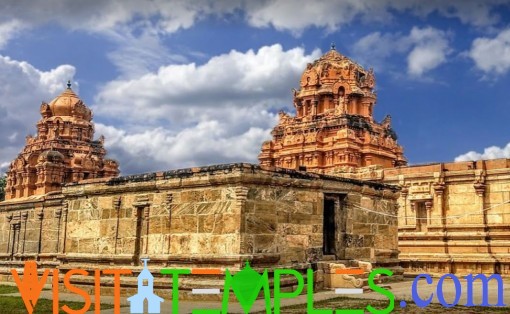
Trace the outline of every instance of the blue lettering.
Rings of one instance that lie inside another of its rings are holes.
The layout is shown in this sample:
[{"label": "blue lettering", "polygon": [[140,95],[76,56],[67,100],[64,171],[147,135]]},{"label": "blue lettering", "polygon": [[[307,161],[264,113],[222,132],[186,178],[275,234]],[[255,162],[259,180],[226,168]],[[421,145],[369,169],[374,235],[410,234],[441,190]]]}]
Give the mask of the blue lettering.
[{"label": "blue lettering", "polygon": [[486,307],[491,305],[488,300],[489,281],[492,279],[496,279],[498,284],[498,303],[494,306],[506,306],[503,299],[503,282],[502,277],[498,274],[494,274],[487,278],[484,274],[479,274],[473,277],[474,275],[470,274],[465,277],[467,281],[467,300],[465,306],[476,306],[473,302],[473,284],[474,280],[479,279],[482,281],[482,301],[481,305]]},{"label": "blue lettering", "polygon": [[433,297],[432,293],[429,298],[425,300],[421,299],[418,294],[417,287],[420,278],[425,278],[428,285],[429,284],[430,285],[433,281],[429,274],[419,274],[414,280],[412,284],[412,296],[413,300],[417,306],[422,308],[428,306],[431,302]]},{"label": "blue lettering", "polygon": [[[459,280],[455,275],[451,274],[445,274],[439,279],[437,289],[437,297],[441,305],[448,308],[457,305],[460,299],[461,293],[461,284]],[[443,291],[443,283],[446,278],[450,278],[453,280],[455,287],[455,297],[453,303],[447,303],[444,298]]]}]

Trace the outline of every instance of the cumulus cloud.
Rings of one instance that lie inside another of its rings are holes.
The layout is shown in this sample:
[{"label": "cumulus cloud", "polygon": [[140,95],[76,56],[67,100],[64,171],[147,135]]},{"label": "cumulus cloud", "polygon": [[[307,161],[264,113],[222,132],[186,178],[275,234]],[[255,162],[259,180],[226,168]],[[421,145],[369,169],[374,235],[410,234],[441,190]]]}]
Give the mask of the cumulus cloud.
[{"label": "cumulus cloud", "polygon": [[0,23],[0,49],[1,49],[13,38],[25,28],[23,23],[20,21],[16,19],[12,19],[10,20],[5,21],[7,22]]},{"label": "cumulus cloud", "polygon": [[[386,23],[392,19],[396,12],[403,12],[422,17],[437,14],[445,17],[459,19],[462,23],[478,26],[494,26],[502,19],[495,10],[498,5],[508,5],[506,0],[459,0],[319,0],[315,1],[303,0],[217,0],[154,0],[141,2],[137,0],[77,0],[73,1],[59,0],[34,1],[26,0],[3,0],[0,13],[0,30],[0,49],[22,31],[49,24],[56,24],[68,30],[104,35],[115,44],[113,50],[108,55],[124,77],[133,77],[153,71],[160,64],[187,62],[186,57],[175,52],[161,44],[162,39],[175,32],[193,27],[196,22],[211,17],[218,17],[225,19],[243,17],[250,26],[259,28],[272,27],[278,30],[291,32],[298,37],[308,27],[322,28],[328,31],[335,31],[345,25],[357,22],[376,22]],[[439,48],[421,47],[412,52],[410,60],[412,74],[420,75],[436,64],[443,62]]]},{"label": "cumulus cloud", "polygon": [[66,81],[73,78],[75,73],[75,67],[68,65],[61,65],[49,71],[41,71],[30,64],[26,62],[14,60],[0,55],[0,97],[2,101],[0,104],[0,123],[2,130],[0,137],[0,171],[6,171],[9,164],[20,151],[24,144],[26,135],[30,132],[35,132],[35,125],[40,117],[39,112],[39,107],[42,101],[49,101],[59,93],[64,90]]},{"label": "cumulus cloud", "polygon": [[446,56],[451,52],[446,33],[431,27],[424,28],[422,29],[414,27],[411,32],[408,38],[414,45],[407,58],[408,66],[408,73],[415,76],[420,76],[424,73],[433,69],[440,65],[446,61]]},{"label": "cumulus cloud", "polygon": [[455,158],[455,161],[471,161],[491,159],[504,158],[510,158],[510,142],[504,147],[492,146],[484,149],[484,153],[480,153],[475,151],[471,151],[464,154],[460,155]]},{"label": "cumulus cloud", "polygon": [[106,84],[96,97],[93,109],[98,120],[110,122],[97,124],[97,132],[105,134],[107,147],[112,156],[120,160],[123,173],[130,173],[235,161],[256,162],[262,142],[269,137],[269,133],[276,122],[276,112],[281,108],[292,109],[291,88],[298,85],[299,76],[308,63],[320,56],[320,51],[316,50],[307,55],[302,47],[286,50],[277,45],[260,47],[257,51],[249,50],[245,52],[233,51],[212,58],[204,65],[189,64],[163,66],[158,71],[133,79],[119,79]]},{"label": "cumulus cloud", "polygon": [[[163,170],[212,164],[236,162],[256,162],[256,157],[260,151],[261,143],[268,138],[269,129],[258,127],[251,127],[240,132],[233,132],[230,128],[228,121],[209,121],[200,123],[192,127],[176,131],[171,130],[161,127],[138,132],[129,132],[113,126],[107,126],[100,123],[96,125],[97,134],[104,134],[106,138],[106,143],[110,156],[120,161],[123,174],[148,172],[149,171]],[[275,123],[272,116],[267,120]]]},{"label": "cumulus cloud", "polygon": [[[334,31],[342,25],[349,23],[362,14],[365,14],[373,18],[387,16],[386,10],[381,10],[381,5],[374,1],[345,0],[329,1],[322,0],[314,1],[299,0],[295,1],[289,1],[281,0],[279,1],[271,1],[248,3],[247,16],[249,24],[256,27],[265,27],[272,26],[279,30],[288,30],[298,35],[306,28],[312,26],[325,28],[330,31]],[[378,10],[378,14],[371,14]]]},{"label": "cumulus cloud", "polygon": [[408,35],[404,35],[400,33],[387,33],[375,32],[367,35],[355,43],[353,47],[353,54],[362,62],[374,66],[380,70],[387,63],[386,60],[393,55],[407,55],[407,73],[412,76],[419,77],[441,65],[446,62],[446,58],[452,51],[449,42],[449,35],[445,32],[432,27],[413,27]]},{"label": "cumulus cloud", "polygon": [[500,17],[494,8],[499,5],[509,5],[505,0],[488,0],[484,1],[472,0],[459,1],[453,0],[431,0],[427,1],[417,0],[319,0],[315,1],[299,0],[294,1],[282,0],[271,1],[248,2],[247,15],[248,21],[252,26],[261,27],[272,26],[280,30],[288,30],[298,34],[308,27],[312,26],[325,28],[329,30],[335,30],[343,25],[351,23],[358,18],[367,21],[386,21],[391,20],[395,12],[408,12],[417,16],[424,17],[433,14],[437,14],[450,18],[457,18],[463,23],[478,26],[485,26],[492,25],[500,21]]},{"label": "cumulus cloud", "polygon": [[506,0],[465,0],[461,1],[453,0],[321,0],[314,1],[300,0],[269,0],[251,1],[221,0],[217,1],[205,0],[154,0],[141,3],[137,0],[114,0],[110,1],[94,0],[78,0],[74,1],[56,0],[47,0],[43,2],[35,2],[28,0],[4,0],[0,16],[0,20],[9,21],[14,17],[27,26],[35,26],[50,22],[60,24],[68,29],[83,30],[90,32],[108,32],[126,25],[137,27],[148,27],[163,35],[192,27],[195,22],[208,16],[227,16],[241,12],[251,26],[258,27],[272,26],[278,29],[299,33],[308,27],[314,26],[334,30],[357,19],[373,21],[389,21],[395,12],[406,12],[423,17],[433,14],[459,19],[462,23],[478,26],[495,25],[501,18],[495,8],[499,5],[509,5]]},{"label": "cumulus cloud", "polygon": [[473,41],[470,51],[468,53],[469,57],[474,61],[477,68],[486,73],[503,74],[510,70],[510,29],[502,30],[495,38],[483,37],[478,38]]}]

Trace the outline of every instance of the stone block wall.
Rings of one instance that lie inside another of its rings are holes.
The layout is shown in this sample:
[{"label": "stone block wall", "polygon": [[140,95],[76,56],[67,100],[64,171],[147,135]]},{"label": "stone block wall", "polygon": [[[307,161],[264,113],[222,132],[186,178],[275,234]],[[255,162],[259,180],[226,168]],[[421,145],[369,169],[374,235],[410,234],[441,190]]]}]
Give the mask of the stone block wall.
[{"label": "stone block wall", "polygon": [[[328,258],[347,260],[360,260],[387,266],[397,266],[397,220],[391,216],[396,214],[397,188],[387,185],[288,170],[263,168],[247,164],[232,164],[180,170],[111,179],[96,179],[64,187],[62,193],[0,203],[0,221],[2,228],[0,234],[0,273],[8,276],[11,267],[22,267],[24,261],[36,259],[49,266],[57,266],[63,271],[73,268],[89,269],[109,267],[126,267],[137,271],[140,257],[149,257],[153,267],[214,267],[234,270],[242,268],[248,259],[254,267],[265,268],[288,267],[304,269],[324,258],[324,234],[323,230],[325,203],[334,204],[333,256]],[[200,280],[191,280],[186,286],[200,285]],[[26,217],[26,222],[17,223],[17,217]],[[8,251],[14,243],[16,251]],[[9,227],[16,237],[9,235]],[[134,277],[130,285],[136,286]]]},{"label": "stone block wall", "polygon": [[[238,229],[240,218],[240,208],[235,206],[235,190],[231,187],[193,188],[183,190],[155,191],[124,192],[124,186],[113,188],[114,194],[107,196],[99,195],[86,198],[69,198],[69,215],[73,217],[68,223],[68,240],[66,244],[66,255],[83,254],[94,254],[123,256],[137,258],[133,255],[143,256],[222,255],[231,255],[238,252],[239,242]],[[75,190],[70,188],[63,193],[73,194]]]},{"label": "stone block wall", "polygon": [[384,170],[384,182],[401,186],[402,192],[399,201],[399,243],[401,264],[408,273],[498,273],[510,276],[510,248],[508,224],[510,220],[510,160],[506,159],[423,165]]}]

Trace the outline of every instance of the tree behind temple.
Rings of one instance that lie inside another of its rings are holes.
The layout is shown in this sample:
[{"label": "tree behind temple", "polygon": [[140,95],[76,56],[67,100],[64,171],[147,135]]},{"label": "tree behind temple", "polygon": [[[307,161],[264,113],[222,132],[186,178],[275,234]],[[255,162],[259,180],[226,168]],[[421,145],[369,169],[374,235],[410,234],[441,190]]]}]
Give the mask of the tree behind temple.
[{"label": "tree behind temple", "polygon": [[6,178],[5,176],[1,176],[0,179],[0,201],[3,201],[5,198],[5,194]]}]

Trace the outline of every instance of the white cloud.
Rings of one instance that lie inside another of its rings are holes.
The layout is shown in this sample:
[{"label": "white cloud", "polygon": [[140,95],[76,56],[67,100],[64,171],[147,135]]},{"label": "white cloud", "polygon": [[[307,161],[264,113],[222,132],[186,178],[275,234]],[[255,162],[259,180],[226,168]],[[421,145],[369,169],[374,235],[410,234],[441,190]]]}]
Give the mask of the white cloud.
[{"label": "white cloud", "polygon": [[387,59],[394,55],[408,52],[410,48],[410,43],[406,36],[404,36],[400,33],[389,33],[373,32],[363,37],[353,44],[352,49],[354,59],[359,61],[361,63],[376,68],[376,70],[381,71],[387,64]]},{"label": "white cloud", "polygon": [[308,63],[320,56],[320,50],[307,55],[302,47],[284,51],[279,44],[263,47],[256,51],[250,50],[244,53],[236,51],[214,57],[202,66],[192,64],[163,66],[156,72],[145,75],[137,79],[112,81],[101,90],[96,99],[94,110],[96,119],[110,121],[97,125],[97,134],[105,133],[107,147],[113,156],[119,159],[124,173],[140,172],[217,163],[239,161],[256,162],[263,140],[269,139],[269,132],[276,123],[276,111],[281,108],[292,109],[291,87],[297,87],[299,76]]},{"label": "white cloud", "polygon": [[64,90],[66,81],[73,78],[75,73],[75,67],[68,65],[61,65],[49,71],[42,71],[34,67],[26,62],[14,60],[0,55],[0,97],[2,100],[0,104],[0,123],[2,130],[0,137],[0,171],[5,171],[7,166],[21,150],[24,144],[26,135],[30,132],[35,132],[35,124],[40,119],[39,108],[41,101],[50,101],[59,93]]},{"label": "white cloud", "polygon": [[[272,1],[248,3],[247,15],[249,24],[256,27],[265,27],[272,26],[279,30],[289,30],[298,35],[306,28],[312,26],[325,28],[330,31],[337,30],[340,26],[350,22],[363,13],[369,15],[369,13],[380,7],[377,3],[369,1],[350,0],[328,1],[323,0],[313,1],[302,0],[292,1],[281,0],[279,1]],[[375,17],[381,14],[371,16]],[[385,14],[381,10],[380,13]]]},{"label": "white cloud", "polygon": [[116,67],[120,73],[120,76],[125,78],[136,77],[146,74],[158,69],[161,64],[178,63],[184,63],[188,59],[184,56],[172,53],[166,46],[162,44],[157,33],[148,29],[144,29],[140,30],[140,34],[134,35],[128,27],[122,27],[123,31],[118,30],[113,32],[108,33],[109,38],[117,44],[117,48],[106,55]]},{"label": "white cloud", "polygon": [[13,38],[24,29],[23,23],[20,21],[16,19],[11,19],[6,22],[0,23],[0,49],[1,49]]},{"label": "white cloud", "polygon": [[235,115],[238,108],[250,107],[258,103],[266,108],[273,106],[288,106],[290,97],[290,89],[297,85],[298,76],[303,70],[307,63],[320,56],[320,51],[316,50],[310,55],[305,55],[303,48],[295,48],[284,52],[280,44],[265,46],[256,51],[250,50],[244,53],[233,50],[227,54],[214,57],[200,67],[195,64],[171,65],[160,67],[158,71],[130,80],[116,80],[105,85],[98,95],[94,109],[98,115],[121,119],[125,122],[135,122],[141,119],[162,120],[177,124],[195,123],[212,117],[218,118]]},{"label": "white cloud", "polygon": [[372,21],[386,22],[392,19],[395,11],[410,13],[424,18],[434,13],[450,18],[458,18],[462,23],[477,26],[484,26],[493,25],[501,20],[498,13],[494,12],[497,5],[509,5],[506,0],[465,0],[461,1],[451,0],[430,0],[426,1],[420,0],[318,0],[314,1],[302,0],[291,1],[287,0],[277,0],[273,1],[258,1],[248,2],[247,11],[248,22],[253,26],[260,27],[272,26],[280,30],[288,30],[298,35],[306,28],[312,26],[325,28],[329,30],[335,30],[346,24],[352,23],[358,18],[365,21]]},{"label": "white cloud", "polygon": [[140,2],[139,0],[78,0],[74,1],[56,0],[37,1],[23,0],[3,0],[0,21],[10,21],[17,18],[16,26],[36,26],[48,23],[57,23],[67,29],[101,33],[115,31],[126,26],[151,29],[157,33],[168,34],[191,27],[199,20],[212,15],[223,17],[242,12],[251,26],[258,27],[274,26],[276,29],[290,31],[298,34],[307,28],[312,26],[335,30],[358,19],[385,22],[392,19],[394,12],[404,12],[423,17],[436,13],[446,17],[459,19],[462,23],[478,26],[487,26],[495,24],[502,19],[496,10],[497,5],[509,5],[507,0],[465,0],[461,1],[451,0],[320,0],[313,1],[305,0],[245,0],[241,1],[231,0],[156,0]]},{"label": "white cloud", "polygon": [[[160,170],[164,170],[212,164],[235,162],[255,162],[262,143],[269,135],[269,129],[254,127],[234,133],[230,128],[229,121],[209,121],[200,123],[190,128],[174,131],[159,127],[138,132],[130,132],[111,126],[107,126],[97,123],[96,128],[98,134],[104,134],[110,157],[120,160],[122,173],[137,173]],[[274,117],[270,116],[268,122],[275,123]]]},{"label": "white cloud", "polygon": [[472,46],[468,54],[472,58],[475,63],[477,68],[486,73],[503,74],[510,70],[510,29],[507,29],[500,32],[496,37],[492,38],[484,37],[478,38],[473,41]]},{"label": "white cloud", "polygon": [[414,45],[414,47],[409,54],[407,58],[408,64],[408,73],[414,76],[420,76],[426,72],[432,70],[446,61],[446,56],[451,52],[447,38],[447,34],[444,32],[431,27],[424,28],[422,29],[414,27],[411,32],[408,38]]},{"label": "white cloud", "polygon": [[353,52],[356,58],[363,63],[373,66],[378,70],[387,65],[387,59],[394,55],[407,55],[407,73],[412,76],[419,77],[441,65],[446,62],[447,57],[452,51],[449,44],[449,34],[445,32],[432,27],[413,27],[408,35],[403,35],[400,33],[384,33],[376,32],[369,34],[362,38],[353,45]]},{"label": "white cloud", "polygon": [[473,151],[468,152],[464,154],[460,155],[455,158],[455,161],[471,161],[482,160],[502,158],[510,158],[510,142],[504,147],[492,146],[484,149],[484,153],[480,153]]},{"label": "white cloud", "polygon": [[[504,0],[459,0],[319,0],[315,1],[303,0],[217,0],[154,0],[141,2],[137,0],[77,0],[73,1],[57,0],[36,1],[24,0],[3,0],[0,12],[0,24],[0,49],[23,30],[27,30],[49,24],[56,24],[68,30],[99,34],[105,36],[116,45],[108,55],[123,77],[133,77],[154,71],[156,67],[162,64],[187,62],[185,57],[162,44],[162,39],[173,33],[193,27],[196,22],[213,16],[224,19],[244,17],[249,25],[259,28],[272,27],[298,35],[311,26],[331,31],[337,30],[344,25],[359,22],[374,22],[387,23],[392,20],[396,12],[409,14],[425,18],[430,15],[435,14],[458,19],[465,24],[479,26],[494,26],[501,20],[495,7],[509,4]],[[412,54],[410,61],[412,74],[419,76],[435,65],[442,62],[442,55],[438,48],[418,47]]]},{"label": "white cloud", "polygon": [[429,0],[425,1],[421,0],[386,0],[388,7],[402,12],[407,11],[424,18],[435,13],[445,17],[459,19],[462,23],[479,27],[493,25],[501,21],[501,17],[498,13],[497,6],[503,5],[508,7],[508,1],[504,0],[461,0]]}]

